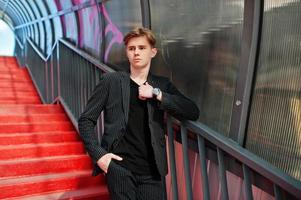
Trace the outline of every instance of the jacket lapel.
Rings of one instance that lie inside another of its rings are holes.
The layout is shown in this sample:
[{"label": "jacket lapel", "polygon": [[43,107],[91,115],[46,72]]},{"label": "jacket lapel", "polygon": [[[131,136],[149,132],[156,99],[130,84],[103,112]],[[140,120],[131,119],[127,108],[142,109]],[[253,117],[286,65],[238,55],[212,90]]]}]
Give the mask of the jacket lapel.
[{"label": "jacket lapel", "polygon": [[[151,103],[153,102],[151,101],[147,101],[148,114],[148,118],[151,119],[152,119],[153,114],[154,110],[154,108]],[[148,84],[155,88],[156,86],[156,84],[153,77],[151,73],[150,72],[147,78],[147,82],[150,83]]]},{"label": "jacket lapel", "polygon": [[122,104],[125,117],[125,122],[127,125],[128,120],[129,106],[130,90],[130,77],[128,73],[122,73],[122,77],[120,81],[121,81],[122,98]]}]

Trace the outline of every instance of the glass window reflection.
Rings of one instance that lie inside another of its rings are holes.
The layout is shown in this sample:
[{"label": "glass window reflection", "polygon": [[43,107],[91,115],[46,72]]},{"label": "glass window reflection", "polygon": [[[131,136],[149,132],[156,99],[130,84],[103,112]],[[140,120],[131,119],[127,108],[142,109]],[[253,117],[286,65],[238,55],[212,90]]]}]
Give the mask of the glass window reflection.
[{"label": "glass window reflection", "polygon": [[235,86],[240,56],[241,41],[243,18],[244,0],[229,0],[225,1],[221,0],[183,1],[170,0],[166,1],[155,0],[150,2],[151,9],[151,25],[157,36],[160,54],[155,61],[153,68],[154,73],[163,74],[170,77],[181,91],[192,98],[199,106],[201,113],[199,121],[207,125],[213,129],[225,135],[228,135],[230,123]]}]

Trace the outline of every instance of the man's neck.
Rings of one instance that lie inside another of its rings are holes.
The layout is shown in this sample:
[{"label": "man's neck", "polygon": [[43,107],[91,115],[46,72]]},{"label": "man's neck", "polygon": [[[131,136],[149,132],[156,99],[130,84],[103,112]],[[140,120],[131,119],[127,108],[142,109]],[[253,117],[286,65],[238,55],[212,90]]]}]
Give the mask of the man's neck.
[{"label": "man's neck", "polygon": [[131,67],[130,73],[130,77],[135,81],[138,83],[144,83],[147,79],[149,72],[149,67],[148,69],[146,68],[137,70],[132,68]]}]

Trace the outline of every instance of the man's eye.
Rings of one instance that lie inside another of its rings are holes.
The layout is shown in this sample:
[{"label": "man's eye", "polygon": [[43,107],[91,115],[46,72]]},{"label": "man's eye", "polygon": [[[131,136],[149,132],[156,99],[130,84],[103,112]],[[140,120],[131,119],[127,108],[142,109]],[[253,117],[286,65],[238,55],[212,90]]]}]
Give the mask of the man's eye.
[{"label": "man's eye", "polygon": [[141,50],[145,49],[145,47],[139,47],[140,51]]},{"label": "man's eye", "polygon": [[130,47],[129,50],[132,51],[136,48]]}]

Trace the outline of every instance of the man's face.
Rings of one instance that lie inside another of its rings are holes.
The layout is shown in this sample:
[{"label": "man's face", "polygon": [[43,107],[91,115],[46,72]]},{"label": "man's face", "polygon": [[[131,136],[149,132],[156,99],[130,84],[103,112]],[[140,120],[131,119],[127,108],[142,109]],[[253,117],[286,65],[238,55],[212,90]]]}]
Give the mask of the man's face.
[{"label": "man's face", "polygon": [[137,37],[130,39],[126,47],[126,53],[132,68],[139,69],[150,67],[151,59],[155,56],[157,52],[156,48],[152,48],[147,39],[145,36],[140,36],[142,37]]}]

